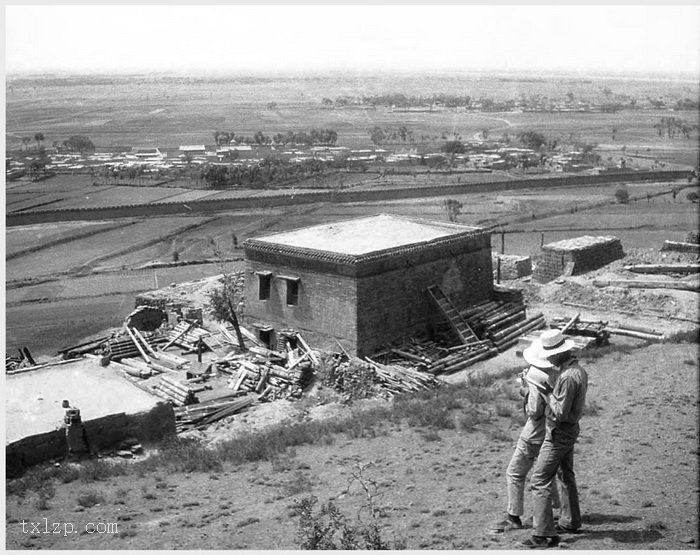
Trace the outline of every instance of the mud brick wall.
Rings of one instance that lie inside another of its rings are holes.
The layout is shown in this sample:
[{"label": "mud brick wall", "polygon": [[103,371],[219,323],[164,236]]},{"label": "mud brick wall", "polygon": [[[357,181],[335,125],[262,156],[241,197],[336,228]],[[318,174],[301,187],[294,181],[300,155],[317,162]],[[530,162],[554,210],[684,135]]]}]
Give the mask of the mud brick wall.
[{"label": "mud brick wall", "polygon": [[620,240],[615,237],[595,237],[585,236],[579,238],[552,243],[542,247],[540,258],[533,273],[533,277],[537,282],[544,283],[551,281],[566,273],[573,275],[580,274],[603,267],[613,261],[622,258],[624,254]]},{"label": "mud brick wall", "polygon": [[530,275],[532,274],[532,262],[530,257],[526,257],[514,255],[494,254],[492,262],[494,270],[494,276],[497,276],[498,263],[500,259],[500,278],[506,280],[511,280]]},{"label": "mud brick wall", "polygon": [[418,332],[442,322],[443,318],[425,289],[429,286],[437,283],[458,309],[463,309],[491,297],[493,288],[490,244],[480,250],[447,256],[422,264],[413,264],[386,272],[360,278],[358,284],[358,356],[368,355],[377,350],[384,344]]},{"label": "mud brick wall", "polygon": [[[86,421],[84,423],[86,441],[91,452],[113,448],[128,437],[133,437],[144,443],[150,443],[175,434],[175,418],[172,406],[168,403],[159,402],[149,410],[131,414],[120,413]],[[8,477],[18,476],[28,467],[56,458],[61,458],[67,454],[66,429],[60,428],[46,433],[25,437],[6,446],[6,468]]]},{"label": "mud brick wall", "polygon": [[[357,294],[356,279],[352,277],[320,272],[307,268],[292,267],[251,260],[248,260],[245,277],[245,292],[246,296],[244,320],[249,327],[258,322],[272,326],[274,330],[272,338],[273,345],[277,339],[276,331],[288,328],[293,328],[302,334],[309,345],[315,348],[323,348],[338,349],[334,339],[338,338],[346,349],[357,342]],[[291,306],[287,304],[287,280],[278,276],[298,277],[298,304]],[[269,300],[259,300],[259,278],[257,272],[271,272]]]}]

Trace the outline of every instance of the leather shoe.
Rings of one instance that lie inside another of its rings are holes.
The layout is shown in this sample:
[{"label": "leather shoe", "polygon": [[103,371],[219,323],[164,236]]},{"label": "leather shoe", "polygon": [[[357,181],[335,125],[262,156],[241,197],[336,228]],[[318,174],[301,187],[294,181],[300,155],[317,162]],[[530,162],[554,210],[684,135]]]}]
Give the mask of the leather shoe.
[{"label": "leather shoe", "polygon": [[517,544],[519,547],[532,549],[545,548],[553,548],[559,545],[560,540],[559,536],[553,536],[549,537],[543,536],[532,536],[532,538],[522,541]]},{"label": "leather shoe", "polygon": [[578,534],[582,532],[583,531],[579,528],[572,528],[557,524],[555,527],[556,531],[561,533],[574,534]]}]

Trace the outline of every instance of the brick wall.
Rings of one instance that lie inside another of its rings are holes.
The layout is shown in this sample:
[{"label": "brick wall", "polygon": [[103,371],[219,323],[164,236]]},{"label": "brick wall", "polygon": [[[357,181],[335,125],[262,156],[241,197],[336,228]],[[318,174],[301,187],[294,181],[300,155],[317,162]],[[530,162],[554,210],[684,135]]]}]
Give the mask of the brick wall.
[{"label": "brick wall", "polygon": [[[246,298],[244,320],[249,325],[257,321],[273,326],[276,332],[285,328],[293,328],[300,332],[311,346],[319,348],[337,348],[333,337],[343,340],[343,347],[356,344],[357,330],[357,291],[355,278],[303,269],[248,260],[246,264],[245,285]],[[286,298],[287,281],[279,277],[281,275],[299,278],[298,304],[294,306],[287,305]],[[272,273],[270,284],[270,295],[268,300],[259,300],[259,278],[255,271],[267,271]],[[276,335],[271,339],[276,342]]]},{"label": "brick wall", "polygon": [[362,278],[358,279],[358,343],[360,356],[370,354],[386,343],[427,328],[439,322],[442,318],[426,291],[428,286],[436,283],[458,308],[464,308],[490,297],[493,289],[490,247],[474,252],[469,252]]},{"label": "brick wall", "polygon": [[532,277],[538,282],[544,283],[554,280],[569,270],[572,275],[581,274],[604,266],[615,260],[622,258],[624,254],[620,240],[616,238],[601,238],[597,243],[592,240],[596,238],[588,238],[592,241],[587,246],[572,248],[558,247],[554,244],[544,245]]}]

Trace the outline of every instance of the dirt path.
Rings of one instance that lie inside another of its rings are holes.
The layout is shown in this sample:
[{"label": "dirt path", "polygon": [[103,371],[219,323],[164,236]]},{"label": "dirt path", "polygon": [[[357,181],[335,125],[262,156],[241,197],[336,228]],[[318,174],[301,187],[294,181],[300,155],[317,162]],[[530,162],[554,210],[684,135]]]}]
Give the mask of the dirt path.
[{"label": "dirt path", "polygon": [[[404,425],[388,425],[375,437],[352,438],[340,435],[332,445],[301,446],[274,461],[225,467],[225,472],[178,474],[157,473],[92,483],[57,484],[47,509],[40,510],[33,494],[22,500],[10,495],[7,501],[7,547],[66,549],[295,549],[298,524],[293,501],[314,494],[322,503],[333,500],[346,515],[353,518],[366,497],[356,483],[347,488],[353,470],[365,464],[364,477],[377,483],[376,502],[383,539],[402,542],[409,549],[513,549],[517,540],[527,538],[530,530],[492,536],[485,531],[490,522],[501,515],[505,505],[504,472],[519,430],[516,402],[498,397],[492,422],[481,431],[415,428]],[[584,523],[583,534],[564,537],[564,547],[579,549],[697,549],[698,543],[698,419],[698,345],[668,344],[643,347],[628,353],[618,350],[585,363],[591,378],[588,410],[583,420],[576,461]],[[90,522],[119,523],[119,534],[89,534],[82,531],[67,536],[22,532],[22,521],[37,522],[46,517],[49,522],[74,522],[77,531]],[[100,504],[85,509],[76,503],[79,495],[92,491],[104,497]],[[306,413],[302,409],[290,418],[303,419]],[[465,407],[453,411],[457,420]],[[532,502],[526,497],[526,517]]]}]

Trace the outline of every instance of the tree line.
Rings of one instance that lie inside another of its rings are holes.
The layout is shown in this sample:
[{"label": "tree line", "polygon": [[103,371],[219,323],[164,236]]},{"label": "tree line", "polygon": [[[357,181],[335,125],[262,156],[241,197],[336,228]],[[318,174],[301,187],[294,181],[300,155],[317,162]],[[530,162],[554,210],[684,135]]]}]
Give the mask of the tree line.
[{"label": "tree line", "polygon": [[262,131],[257,131],[252,137],[248,136],[238,135],[233,132],[219,131],[215,131],[214,136],[215,141],[218,146],[228,145],[232,142],[249,145],[285,145],[289,144],[309,146],[320,145],[332,146],[336,144],[338,136],[336,131],[332,129],[316,129],[314,128],[309,131],[299,131],[301,132],[288,131],[284,133],[278,133],[272,136],[265,135]]},{"label": "tree line", "polygon": [[259,164],[243,165],[232,165],[214,164],[203,167],[201,173],[201,177],[209,187],[216,189],[224,189],[238,187],[260,188],[273,183],[282,183],[294,180],[320,176],[329,168],[338,164],[326,162],[316,159],[304,160],[298,163],[291,163],[281,159],[266,157]]},{"label": "tree line", "polygon": [[682,119],[673,117],[661,117],[659,121],[653,126],[657,131],[659,137],[663,137],[664,133],[666,134],[668,138],[673,138],[681,134],[685,139],[690,139],[691,132],[699,126],[695,125],[692,125]]}]

